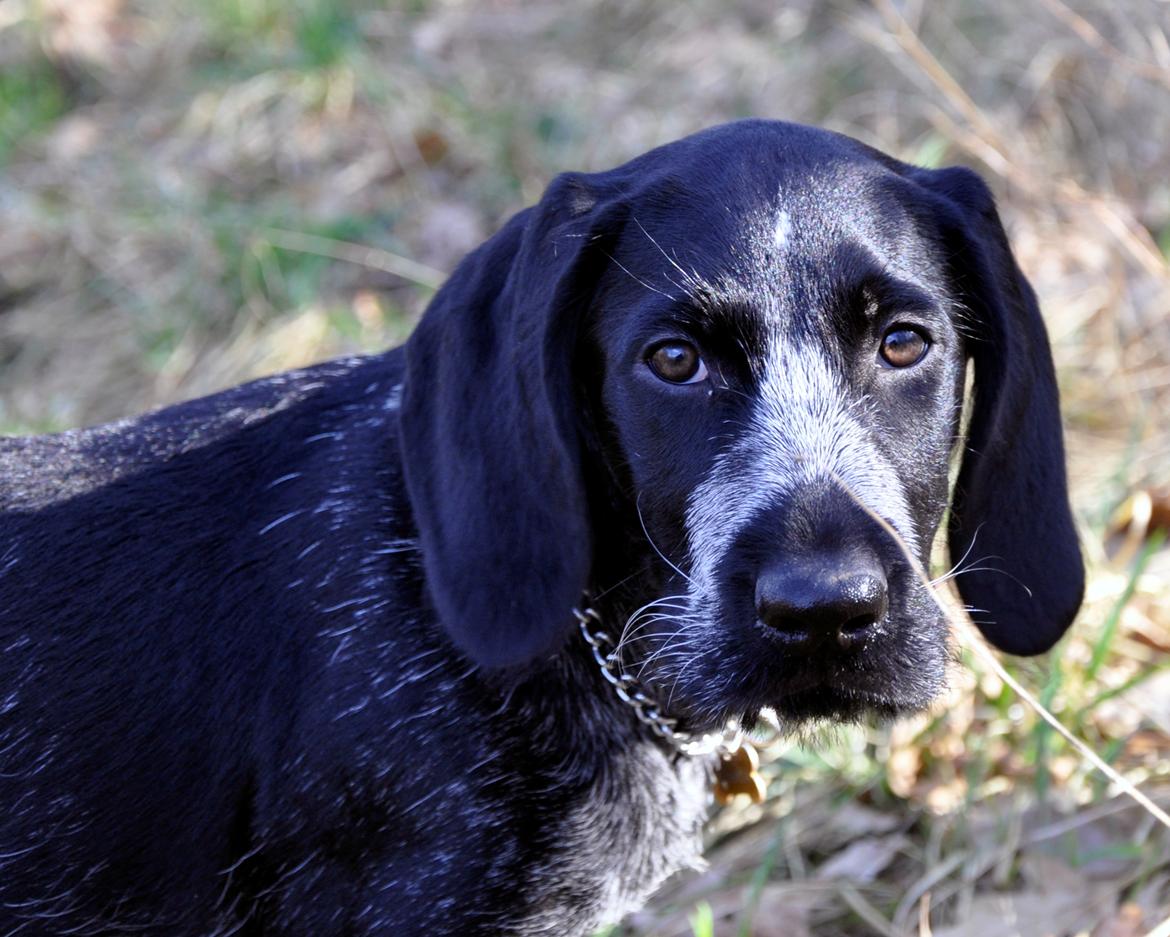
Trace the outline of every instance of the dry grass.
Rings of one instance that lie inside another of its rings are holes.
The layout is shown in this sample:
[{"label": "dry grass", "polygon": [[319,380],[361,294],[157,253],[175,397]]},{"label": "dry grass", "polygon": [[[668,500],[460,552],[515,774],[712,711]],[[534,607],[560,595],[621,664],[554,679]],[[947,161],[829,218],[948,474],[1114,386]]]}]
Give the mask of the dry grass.
[{"label": "dry grass", "polygon": [[[1170,116],[1170,7],[1161,0],[933,0],[719,4],[713,0],[548,4],[422,0],[379,7],[361,0],[0,0],[0,431],[39,431],[104,420],[345,351],[383,348],[403,338],[445,270],[562,169],[602,169],[664,140],[740,115],[779,117],[839,128],[913,162],[975,164],[997,188],[1006,224],[1048,315],[1064,394],[1074,495],[1092,568],[1087,604],[1074,633],[1045,661],[1009,662],[1010,673],[1099,755],[1163,806],[1170,803],[1170,562],[1160,540],[1170,521]],[[713,826],[710,869],[675,883],[626,930],[638,934],[1140,935],[1170,915],[1168,832],[1146,811],[1123,798],[987,665],[971,653],[936,713],[895,727],[843,730],[815,745],[771,743],[771,797],[762,807],[726,810]]]}]

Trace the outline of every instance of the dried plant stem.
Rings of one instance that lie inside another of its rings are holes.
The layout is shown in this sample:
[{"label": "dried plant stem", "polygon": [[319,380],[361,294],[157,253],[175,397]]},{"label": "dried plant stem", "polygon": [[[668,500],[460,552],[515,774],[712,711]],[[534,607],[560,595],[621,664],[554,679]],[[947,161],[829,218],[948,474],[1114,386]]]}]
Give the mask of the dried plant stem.
[{"label": "dried plant stem", "polygon": [[946,136],[985,164],[994,172],[1033,197],[1043,200],[1063,198],[1092,212],[1135,262],[1151,275],[1164,279],[1170,276],[1170,266],[1148,231],[1127,208],[1108,196],[1088,191],[1071,179],[1056,181],[1028,169],[1010,157],[1014,148],[994,123],[935,56],[890,0],[871,0],[885,27],[886,33],[860,22],[854,23],[862,35],[880,48],[888,50],[891,38],[897,48],[938,91],[943,99],[966,126],[960,126],[942,115],[935,115],[935,124],[947,123]]},{"label": "dried plant stem", "polygon": [[447,276],[443,272],[408,258],[385,250],[327,237],[300,232],[268,227],[260,232],[268,242],[280,249],[312,254],[387,272],[430,289],[437,289]]},{"label": "dried plant stem", "polygon": [[883,518],[866,505],[835,472],[832,477],[858,506],[893,539],[937,606],[947,618],[955,631],[962,636],[964,643],[978,655],[1004,683],[1008,686],[1083,757],[1159,822],[1170,829],[1170,815],[1155,803],[1135,785],[1106,762],[1088,745],[1062,724],[1039,700],[1008,672],[967,622],[946,602],[940,597],[927,572],[911,551],[899,533]]},{"label": "dried plant stem", "polygon": [[1134,58],[1120,49],[1103,36],[1087,19],[1072,9],[1062,0],[1042,0],[1043,4],[1087,45],[1120,66],[1146,79],[1161,84],[1170,90],[1170,69]]},{"label": "dried plant stem", "polygon": [[1088,761],[1121,790],[1133,799],[1163,825],[1170,829],[1170,816],[1137,787],[1106,762],[1086,743],[1069,730],[1022,685],[1008,672],[979,637],[974,634],[969,624],[952,615],[951,621],[964,635],[965,642],[996,674],[1007,685]]},{"label": "dried plant stem", "polygon": [[922,895],[919,904],[918,929],[918,937],[933,937],[933,933],[930,922],[931,893],[929,891]]},{"label": "dried plant stem", "polygon": [[[892,538],[938,607],[967,646],[975,652],[991,670],[1077,751],[1087,761],[1103,774],[1122,792],[1131,798],[1161,824],[1170,830],[1170,816],[1135,785],[1102,759],[1091,747],[1062,724],[1039,700],[1008,672],[979,636],[974,633],[970,624],[940,597],[927,572],[910,550],[900,534],[883,518],[866,505],[835,472],[832,476],[854,502]],[[1145,937],[1170,937],[1170,917],[1146,933]]]}]

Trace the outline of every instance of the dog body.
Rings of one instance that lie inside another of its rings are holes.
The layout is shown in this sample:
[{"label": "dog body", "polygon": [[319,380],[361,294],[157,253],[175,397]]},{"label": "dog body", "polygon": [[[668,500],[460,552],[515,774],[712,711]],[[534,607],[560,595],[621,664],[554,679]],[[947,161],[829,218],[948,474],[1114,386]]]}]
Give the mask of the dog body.
[{"label": "dog body", "polygon": [[948,499],[947,466],[958,433],[967,361],[975,360],[975,403],[949,524],[953,558],[996,556],[1015,578],[971,571],[959,586],[991,641],[1015,653],[1038,653],[1057,639],[1078,607],[1083,573],[1067,503],[1055,383],[1037,304],[1011,258],[986,190],[967,170],[914,170],[838,135],[785,124],[739,122],[669,145],[605,174],[564,176],[457,269],[404,349],[274,377],[125,423],[0,446],[0,933],[372,935],[393,933],[583,935],[640,903],[667,874],[697,858],[711,764],[675,751],[618,700],[571,625],[582,593],[622,639],[622,664],[687,732],[708,732],[772,706],[786,723],[920,709],[939,690],[948,656],[946,623],[920,576]]},{"label": "dog body", "polygon": [[[11,509],[4,526],[5,622],[43,623],[42,627],[4,630],[5,662],[24,661],[3,684],[23,718],[5,722],[3,923],[24,933],[59,933],[81,921],[100,921],[99,933],[215,934],[255,921],[254,932],[315,935],[366,933],[568,933],[566,921],[617,917],[680,862],[695,857],[705,801],[702,765],[673,760],[642,733],[579,652],[518,688],[501,687],[450,648],[423,597],[417,542],[395,452],[403,352],[340,362],[258,382],[129,423],[6,446],[4,467]],[[41,591],[48,558],[72,582],[70,599],[57,606]]]}]

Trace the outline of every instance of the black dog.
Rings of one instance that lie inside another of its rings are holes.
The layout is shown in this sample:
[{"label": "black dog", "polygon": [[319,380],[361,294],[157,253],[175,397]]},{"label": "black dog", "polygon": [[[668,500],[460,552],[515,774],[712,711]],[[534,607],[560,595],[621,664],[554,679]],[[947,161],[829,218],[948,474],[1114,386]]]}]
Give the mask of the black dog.
[{"label": "black dog", "polygon": [[[1057,394],[1046,336],[1033,294],[1014,263],[986,187],[967,169],[913,169],[837,134],[753,120],[702,132],[599,175],[564,175],[456,270],[403,350],[288,373],[118,425],[0,444],[0,934],[313,935],[576,935],[618,918],[697,852],[712,759],[691,754],[704,739],[771,706],[785,723],[919,710],[940,688],[948,655],[947,625],[920,576],[947,501],[947,466],[958,435],[967,360],[974,361],[975,395],[948,527],[951,556],[976,568],[957,581],[987,638],[1011,653],[1043,652],[1063,633],[1081,601],[1082,566],[1067,501]],[[584,593],[623,647],[593,654],[572,613]]]}]

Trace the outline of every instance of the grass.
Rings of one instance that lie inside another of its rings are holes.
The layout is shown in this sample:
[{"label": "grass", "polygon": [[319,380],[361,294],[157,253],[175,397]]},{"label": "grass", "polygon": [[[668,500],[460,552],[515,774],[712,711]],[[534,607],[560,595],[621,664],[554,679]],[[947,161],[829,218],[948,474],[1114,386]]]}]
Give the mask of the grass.
[{"label": "grass", "polygon": [[0,166],[5,165],[22,142],[43,132],[64,115],[68,108],[68,97],[66,89],[56,73],[44,62],[38,62],[30,69],[0,74]]},{"label": "grass", "polygon": [[[123,5],[74,0],[67,4],[0,4],[0,432],[39,432],[109,419],[336,354],[375,350],[403,340],[446,270],[563,169],[600,169],[694,129],[745,114],[809,121],[845,131],[920,165],[973,164],[995,188],[1016,252],[1045,306],[1062,386],[1073,496],[1091,569],[1086,606],[1074,630],[1045,661],[1004,661],[1008,676],[1029,690],[1102,759],[1164,806],[1170,790],[1170,564],[1166,548],[1170,390],[1170,164],[1170,70],[1163,5],[1156,0],[1037,0],[1025,11],[1009,0],[848,4],[588,3],[575,7],[306,0],[145,0]],[[1168,834],[1032,710],[985,659],[968,647],[937,710],[894,726],[849,726],[808,742],[768,742],[768,803],[723,810],[711,826],[708,872],[677,880],[612,935],[759,935],[966,934],[1003,898],[1047,909],[1054,934],[1144,934],[1170,914]],[[1117,508],[1146,498],[1147,520]]]}]

